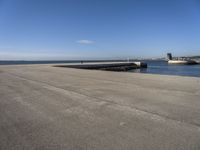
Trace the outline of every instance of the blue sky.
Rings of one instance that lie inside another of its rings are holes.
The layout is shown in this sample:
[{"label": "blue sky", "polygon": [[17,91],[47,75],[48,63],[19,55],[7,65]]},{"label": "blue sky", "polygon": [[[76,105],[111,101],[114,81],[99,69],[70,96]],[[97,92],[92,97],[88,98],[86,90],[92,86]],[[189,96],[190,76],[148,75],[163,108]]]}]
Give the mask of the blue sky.
[{"label": "blue sky", "polygon": [[167,52],[171,52],[175,55],[181,56],[184,55],[200,55],[200,0],[0,0],[0,59],[22,59],[26,60],[39,59],[52,59],[56,60],[63,59],[117,59],[119,58],[164,57]]}]

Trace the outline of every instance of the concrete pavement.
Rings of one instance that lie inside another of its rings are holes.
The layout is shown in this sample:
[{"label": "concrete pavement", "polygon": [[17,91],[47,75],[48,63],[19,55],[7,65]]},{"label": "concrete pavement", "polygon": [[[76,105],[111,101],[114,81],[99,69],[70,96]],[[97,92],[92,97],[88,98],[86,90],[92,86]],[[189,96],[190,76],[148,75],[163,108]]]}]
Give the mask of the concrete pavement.
[{"label": "concrete pavement", "polygon": [[5,150],[90,150],[171,150],[200,150],[200,78],[185,77],[158,75],[152,75],[132,73],[74,69],[58,67],[52,67],[52,65],[15,65],[10,66],[0,66],[0,149]]}]

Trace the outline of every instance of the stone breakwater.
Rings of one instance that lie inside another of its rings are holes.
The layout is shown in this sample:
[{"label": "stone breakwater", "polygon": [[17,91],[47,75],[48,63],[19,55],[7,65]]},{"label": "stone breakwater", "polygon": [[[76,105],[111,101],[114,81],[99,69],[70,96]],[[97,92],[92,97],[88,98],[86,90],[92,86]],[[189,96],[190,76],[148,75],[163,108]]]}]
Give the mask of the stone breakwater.
[{"label": "stone breakwater", "polygon": [[143,62],[102,62],[98,63],[81,63],[60,65],[55,65],[55,67],[64,67],[80,69],[84,69],[99,70],[116,71],[126,71],[134,69],[143,68],[147,68],[147,64]]}]

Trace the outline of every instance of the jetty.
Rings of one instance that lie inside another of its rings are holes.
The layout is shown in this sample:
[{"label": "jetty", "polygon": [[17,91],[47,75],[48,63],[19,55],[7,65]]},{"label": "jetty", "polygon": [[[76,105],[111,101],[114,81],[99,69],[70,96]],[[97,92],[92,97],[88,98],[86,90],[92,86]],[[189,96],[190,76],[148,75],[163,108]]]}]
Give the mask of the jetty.
[{"label": "jetty", "polygon": [[69,68],[84,69],[100,70],[117,71],[126,71],[134,69],[143,68],[147,68],[147,63],[143,62],[138,62],[130,61],[128,62],[96,62],[88,63],[90,62],[85,63],[84,61],[84,63],[82,62],[78,63],[55,65],[55,67],[65,67]]},{"label": "jetty", "polygon": [[43,65],[4,65],[0,66],[0,149],[5,150],[17,149],[22,150],[40,150],[122,150],[181,150],[185,149],[192,150],[200,149],[200,78],[160,75],[143,74],[137,73],[79,69],[64,67],[53,67],[59,64],[45,64]]}]

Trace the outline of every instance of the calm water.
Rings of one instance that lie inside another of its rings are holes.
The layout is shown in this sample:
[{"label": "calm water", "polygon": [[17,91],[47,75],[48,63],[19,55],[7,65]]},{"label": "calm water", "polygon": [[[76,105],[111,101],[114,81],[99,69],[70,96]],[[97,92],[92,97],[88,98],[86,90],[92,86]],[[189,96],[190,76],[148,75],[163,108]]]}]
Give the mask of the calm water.
[{"label": "calm water", "polygon": [[[167,65],[169,64],[165,61],[146,61],[148,64],[148,68],[145,68],[132,70],[129,72],[147,73],[156,74],[173,75],[187,76],[200,77],[200,65]],[[43,64],[60,63],[71,63],[80,62],[80,60],[75,60],[77,61],[0,61],[0,65],[5,65],[22,64]],[[95,62],[93,61],[84,61],[87,62]]]},{"label": "calm water", "polygon": [[137,69],[135,70],[131,70],[131,72],[148,73],[155,74],[172,75],[189,76],[196,77],[200,77],[200,65],[167,65],[169,64],[165,61],[146,61],[148,64],[148,68]]}]

